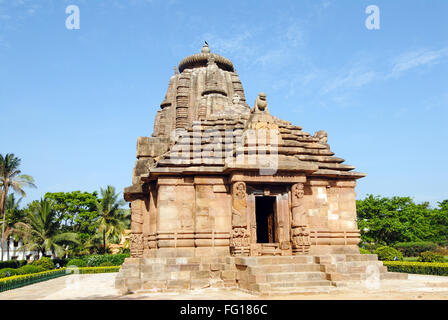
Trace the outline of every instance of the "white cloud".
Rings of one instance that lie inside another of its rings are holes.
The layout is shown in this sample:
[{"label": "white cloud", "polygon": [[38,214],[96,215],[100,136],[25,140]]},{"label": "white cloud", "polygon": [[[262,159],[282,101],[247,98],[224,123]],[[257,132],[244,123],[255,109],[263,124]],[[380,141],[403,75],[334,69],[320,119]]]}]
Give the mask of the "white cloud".
[{"label": "white cloud", "polygon": [[355,67],[350,69],[342,75],[328,81],[326,85],[322,88],[322,93],[327,93],[333,91],[342,87],[360,87],[365,85],[373,81],[377,77],[378,73],[374,71],[365,70],[359,67]]},{"label": "white cloud", "polygon": [[431,50],[423,49],[416,51],[407,52],[397,57],[393,63],[392,71],[385,77],[396,77],[407,71],[418,67],[427,66],[433,65],[442,62],[443,58],[448,57],[448,48],[444,48],[439,50]]}]

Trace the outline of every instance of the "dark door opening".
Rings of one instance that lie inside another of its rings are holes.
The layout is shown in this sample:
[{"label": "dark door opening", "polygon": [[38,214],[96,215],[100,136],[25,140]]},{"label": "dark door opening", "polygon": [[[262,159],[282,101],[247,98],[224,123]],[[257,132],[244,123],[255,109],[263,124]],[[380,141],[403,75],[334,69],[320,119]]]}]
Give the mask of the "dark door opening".
[{"label": "dark door opening", "polygon": [[257,243],[276,243],[276,236],[275,232],[276,228],[275,223],[275,197],[269,196],[261,196],[256,198],[255,206],[256,212],[257,236]]}]

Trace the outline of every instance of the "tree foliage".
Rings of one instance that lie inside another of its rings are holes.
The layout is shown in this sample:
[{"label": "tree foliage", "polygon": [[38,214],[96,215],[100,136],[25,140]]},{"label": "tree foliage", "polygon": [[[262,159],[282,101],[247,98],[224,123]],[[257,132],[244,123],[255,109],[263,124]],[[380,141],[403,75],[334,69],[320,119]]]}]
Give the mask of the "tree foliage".
[{"label": "tree foliage", "polygon": [[90,193],[88,192],[75,191],[71,192],[67,192],[45,193],[45,199],[51,199],[54,203],[54,209],[56,212],[56,220],[61,223],[62,228],[72,232],[92,234],[95,232],[95,225],[91,223],[98,218],[98,213],[96,209],[96,204],[98,200],[97,192]]},{"label": "tree foliage", "polygon": [[422,241],[427,241],[438,242],[445,241],[448,237],[448,200],[439,203],[436,209],[431,208],[428,202],[417,204],[409,197],[384,197],[369,195],[363,200],[357,200],[357,208],[358,226],[361,232],[361,240],[365,243],[372,243],[392,245],[399,242]]}]

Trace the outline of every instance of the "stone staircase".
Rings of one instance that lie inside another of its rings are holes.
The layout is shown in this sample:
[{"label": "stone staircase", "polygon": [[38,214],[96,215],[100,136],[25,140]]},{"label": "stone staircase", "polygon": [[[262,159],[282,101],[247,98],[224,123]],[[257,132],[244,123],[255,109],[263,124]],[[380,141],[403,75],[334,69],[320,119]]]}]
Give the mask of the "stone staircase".
[{"label": "stone staircase", "polygon": [[257,257],[237,257],[233,258],[237,270],[237,276],[236,278],[239,288],[245,291],[264,294],[284,292],[292,293],[297,292],[328,292],[333,286],[331,281],[327,279],[327,274],[321,270],[321,266],[315,263],[313,256],[259,256]]},{"label": "stone staircase", "polygon": [[237,289],[256,294],[301,293],[327,293],[335,291],[339,287],[366,285],[372,287],[381,280],[392,280],[407,279],[407,274],[388,272],[386,267],[378,260],[376,255],[354,254],[334,254],[330,255],[263,256],[217,257],[177,257],[155,258],[128,258],[121,268],[116,280],[116,288],[128,292],[174,292],[207,288],[222,288]]},{"label": "stone staircase", "polygon": [[321,264],[321,269],[327,273],[328,279],[332,280],[335,286],[341,286],[356,285],[367,280],[371,281],[382,280],[397,280],[408,279],[407,274],[403,273],[388,272],[387,267],[383,266],[382,262],[378,260],[376,254],[332,254],[334,255],[318,256],[314,257],[316,263]]}]

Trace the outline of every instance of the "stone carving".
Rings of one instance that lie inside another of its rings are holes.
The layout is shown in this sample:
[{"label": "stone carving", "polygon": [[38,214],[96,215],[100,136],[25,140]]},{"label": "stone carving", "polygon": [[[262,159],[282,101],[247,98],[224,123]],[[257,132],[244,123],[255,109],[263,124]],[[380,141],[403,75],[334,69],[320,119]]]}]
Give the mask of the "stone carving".
[{"label": "stone carving", "polygon": [[254,105],[253,112],[267,112],[267,106],[268,104],[266,98],[266,94],[262,92],[260,92],[257,97]]},{"label": "stone carving", "polygon": [[232,231],[231,246],[236,247],[248,247],[250,244],[250,235],[246,227],[234,227]]},{"label": "stone carving", "polygon": [[246,186],[244,182],[236,182],[234,185],[234,194],[235,198],[240,199],[245,199],[246,197]]},{"label": "stone carving", "polygon": [[304,185],[301,183],[297,183],[292,186],[291,190],[291,194],[292,220],[292,234],[293,254],[301,254],[309,252],[310,242],[309,233],[307,225],[306,216],[306,212],[303,203],[304,193]]},{"label": "stone carving", "polygon": [[296,254],[305,254],[309,252],[310,246],[311,245],[310,236],[308,229],[306,225],[301,225],[303,226],[298,226],[293,228],[293,237],[292,241],[293,247],[293,253]]},{"label": "stone carving", "polygon": [[233,248],[238,248],[232,252],[245,252],[240,247],[246,247],[250,245],[250,232],[247,231],[247,201],[246,184],[243,182],[237,182],[233,184],[232,197],[232,235],[230,243]]},{"label": "stone carving", "polygon": [[303,204],[304,190],[304,186],[302,183],[298,183],[293,185],[291,189],[291,193],[292,199],[291,198],[292,215],[293,221],[292,225],[295,226],[306,224],[305,218],[305,214],[306,212]]},{"label": "stone carving", "polygon": [[296,184],[294,184],[292,188],[292,194],[294,198],[293,199],[297,201],[298,201],[303,198],[304,194],[304,185],[300,183]]},{"label": "stone carving", "polygon": [[143,234],[139,234],[134,233],[130,234],[130,251],[131,257],[135,258],[138,257],[142,257],[143,252],[144,248],[144,239]]},{"label": "stone carving", "polygon": [[327,144],[328,140],[328,135],[326,131],[322,130],[318,131],[314,134],[314,137],[319,139],[319,143],[323,144]]},{"label": "stone carving", "polygon": [[236,227],[245,226],[247,225],[247,214],[246,191],[246,186],[244,182],[236,182],[233,186],[233,193],[232,216],[232,226]]}]

